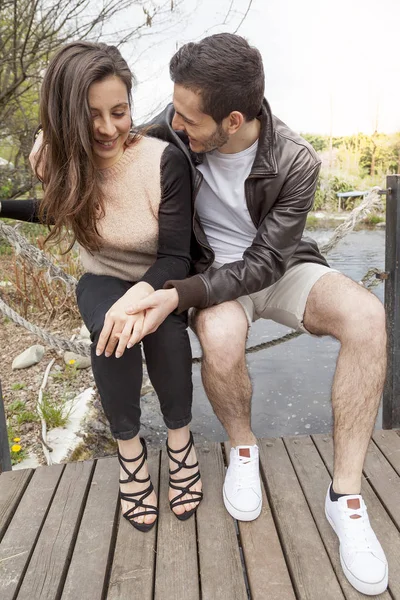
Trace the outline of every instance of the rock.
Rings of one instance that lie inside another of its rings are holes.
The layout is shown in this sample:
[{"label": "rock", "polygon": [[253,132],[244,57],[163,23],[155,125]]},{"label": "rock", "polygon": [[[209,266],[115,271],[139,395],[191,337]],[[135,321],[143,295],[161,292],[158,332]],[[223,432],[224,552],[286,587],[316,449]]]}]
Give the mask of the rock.
[{"label": "rock", "polygon": [[[67,351],[64,354],[64,360],[65,364],[69,365],[73,364],[77,369],[85,369],[91,367],[91,361],[90,357],[82,356],[73,352]],[[76,361],[72,363],[71,361]]]},{"label": "rock", "polygon": [[29,348],[19,355],[13,360],[12,367],[13,370],[27,368],[40,362],[43,357],[45,350],[44,346],[38,345],[34,345]]},{"label": "rock", "polygon": [[90,341],[90,333],[86,326],[83,324],[81,328],[79,333],[79,337],[81,340],[85,339],[89,339]]},{"label": "rock", "polygon": [[140,396],[141,394],[141,397],[146,395],[149,393],[154,392],[154,389],[151,383],[149,378],[145,375],[144,374],[143,379],[142,386]]}]

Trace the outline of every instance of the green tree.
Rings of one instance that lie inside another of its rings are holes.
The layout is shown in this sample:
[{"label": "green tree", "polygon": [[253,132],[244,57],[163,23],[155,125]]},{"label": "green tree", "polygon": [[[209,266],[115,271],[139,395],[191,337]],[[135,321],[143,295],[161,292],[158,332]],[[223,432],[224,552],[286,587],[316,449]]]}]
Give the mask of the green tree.
[{"label": "green tree", "polygon": [[[104,38],[106,26],[116,15],[124,28],[113,32],[113,43],[121,44],[136,38],[144,32],[158,23],[162,24],[171,18],[171,11],[176,9],[178,3],[173,0],[104,0],[100,2],[92,0],[0,0],[0,124],[0,149],[13,164],[12,168],[0,168],[0,194],[6,192],[9,197],[15,197],[32,188],[33,181],[28,164],[28,158],[33,134],[38,122],[38,110],[39,88],[44,70],[50,58],[61,45],[77,39],[87,39],[94,41]],[[126,28],[127,19],[122,17],[127,9],[138,8],[129,19],[130,26]]]}]

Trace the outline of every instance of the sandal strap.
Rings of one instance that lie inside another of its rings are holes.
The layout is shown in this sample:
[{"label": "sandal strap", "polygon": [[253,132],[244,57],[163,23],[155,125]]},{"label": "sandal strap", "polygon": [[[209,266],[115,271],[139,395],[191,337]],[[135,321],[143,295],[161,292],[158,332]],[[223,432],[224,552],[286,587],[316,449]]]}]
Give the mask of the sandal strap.
[{"label": "sandal strap", "polygon": [[[126,518],[131,519],[135,519],[140,516],[144,515],[153,514],[158,514],[158,508],[153,505],[148,504],[144,502],[154,489],[152,483],[146,489],[140,492],[129,492],[131,493],[120,492],[120,499],[130,502],[134,504],[134,506],[126,511],[123,515]],[[133,514],[135,510],[140,507],[146,509],[138,513]],[[138,496],[140,498],[135,498]]]},{"label": "sandal strap", "polygon": [[[158,507],[148,504],[144,502],[154,490],[150,475],[143,479],[138,477],[137,474],[144,465],[147,458],[147,448],[144,439],[140,437],[140,441],[142,445],[142,452],[136,457],[131,459],[127,459],[122,456],[118,449],[118,459],[120,465],[128,476],[126,479],[119,479],[119,484],[124,484],[133,482],[140,483],[150,482],[149,486],[143,490],[136,492],[127,492],[119,491],[119,495],[120,499],[134,504],[132,507],[123,513],[123,517],[130,521],[135,521],[139,516],[158,515]],[[124,463],[124,462],[131,463],[137,462],[141,461],[134,472],[130,472]],[[139,508],[145,509],[137,513],[133,512]]]},{"label": "sandal strap", "polygon": [[[198,461],[195,465],[189,466],[186,463],[186,461],[194,444],[193,435],[191,431],[190,433],[189,440],[187,444],[183,448],[179,450],[172,450],[166,441],[166,445],[168,457],[175,463],[179,466],[173,471],[169,470],[170,474],[174,474],[178,472],[182,468],[194,468],[198,465]],[[174,457],[173,454],[177,454],[185,452],[183,459],[179,460]]]},{"label": "sandal strap", "polygon": [[[119,479],[119,483],[122,484],[131,483],[133,480],[137,483],[145,483],[150,480],[150,476],[143,479],[137,477],[137,473],[141,470],[144,465],[147,458],[147,450],[145,442],[143,438],[139,438],[142,445],[142,450],[140,454],[136,457],[131,459],[124,458],[121,454],[118,448],[117,452],[119,463],[122,468],[128,477],[125,479]],[[141,462],[134,471],[135,472],[130,472],[126,465],[123,463],[131,463],[139,461]]]},{"label": "sandal strap", "polygon": [[[193,435],[191,431],[188,443],[181,450],[175,450],[171,449],[167,441],[166,445],[168,457],[178,466],[174,469],[169,469],[169,486],[174,489],[180,492],[175,498],[170,501],[170,505],[171,509],[177,506],[187,504],[190,502],[196,503],[200,503],[203,498],[203,492],[189,489],[199,481],[201,476],[200,474],[198,461],[191,466],[186,463],[194,443]],[[198,468],[196,473],[184,478],[176,479],[172,479],[171,476],[176,474],[183,468],[190,469],[198,467]],[[176,459],[172,454],[176,454],[185,452],[184,457],[180,460]],[[183,497],[188,494],[196,497],[191,500],[182,500]],[[178,484],[187,484],[185,485],[180,485]]]}]

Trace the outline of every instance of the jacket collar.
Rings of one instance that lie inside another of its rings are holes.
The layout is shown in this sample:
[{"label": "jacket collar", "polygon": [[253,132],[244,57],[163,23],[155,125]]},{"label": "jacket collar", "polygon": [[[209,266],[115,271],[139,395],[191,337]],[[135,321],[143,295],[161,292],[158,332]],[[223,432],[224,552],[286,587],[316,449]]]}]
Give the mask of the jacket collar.
[{"label": "jacket collar", "polygon": [[256,155],[250,174],[251,177],[272,177],[276,176],[278,172],[274,149],[274,134],[272,114],[268,103],[265,98],[258,118],[261,124],[258,147]]},{"label": "jacket collar", "polygon": [[[265,98],[258,118],[261,124],[258,147],[255,159],[250,173],[250,177],[272,177],[276,176],[278,172],[274,149],[274,134],[272,114],[268,103]],[[171,125],[174,114],[174,108],[172,103],[165,108],[163,112],[154,119],[151,123],[160,125],[164,124],[164,138],[175,143],[190,155],[191,161],[195,164],[202,164],[204,154],[197,154],[191,151],[188,144],[187,136],[182,132],[177,132],[172,129]],[[154,132],[153,135],[158,135]],[[167,130],[165,132],[165,125]]]}]

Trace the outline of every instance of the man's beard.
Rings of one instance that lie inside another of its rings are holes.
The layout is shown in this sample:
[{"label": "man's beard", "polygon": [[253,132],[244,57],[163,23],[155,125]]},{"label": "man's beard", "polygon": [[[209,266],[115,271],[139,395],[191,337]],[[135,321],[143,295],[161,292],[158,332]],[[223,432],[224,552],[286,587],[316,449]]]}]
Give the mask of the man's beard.
[{"label": "man's beard", "polygon": [[223,130],[222,124],[218,124],[216,129],[214,133],[203,143],[204,148],[201,152],[203,153],[212,151],[219,148],[228,142],[230,137],[228,133]]}]

